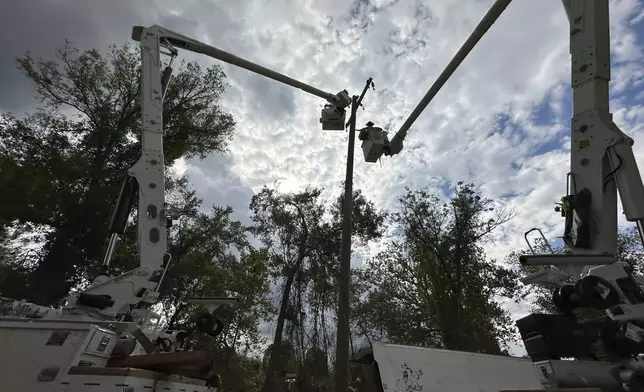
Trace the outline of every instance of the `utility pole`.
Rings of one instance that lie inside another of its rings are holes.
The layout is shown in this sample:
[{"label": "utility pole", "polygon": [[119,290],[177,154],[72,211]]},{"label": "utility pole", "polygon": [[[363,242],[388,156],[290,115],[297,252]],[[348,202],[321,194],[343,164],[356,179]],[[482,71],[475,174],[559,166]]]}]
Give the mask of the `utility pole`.
[{"label": "utility pole", "polygon": [[347,392],[349,379],[349,344],[350,274],[351,240],[352,223],[353,197],[352,190],[356,124],[356,113],[369,87],[373,87],[373,80],[369,77],[360,96],[352,96],[351,116],[348,122],[350,127],[349,132],[348,148],[344,194],[342,236],[340,268],[339,287],[338,314],[336,360],[336,377],[335,388],[336,392]]}]

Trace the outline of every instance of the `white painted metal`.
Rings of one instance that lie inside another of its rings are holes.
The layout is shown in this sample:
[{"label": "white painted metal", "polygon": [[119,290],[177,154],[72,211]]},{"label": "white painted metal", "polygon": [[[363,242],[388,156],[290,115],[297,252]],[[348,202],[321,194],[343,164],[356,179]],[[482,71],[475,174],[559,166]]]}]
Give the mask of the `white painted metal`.
[{"label": "white painted metal", "polygon": [[623,392],[622,386],[612,374],[613,364],[608,362],[596,361],[562,360],[549,360],[535,363],[542,385],[547,388],[601,388],[603,392]]},{"label": "white painted metal", "polygon": [[426,391],[449,392],[498,392],[502,390],[521,389],[525,390],[542,388],[539,376],[531,361],[527,359],[479,354],[390,344],[375,342],[373,346],[373,353],[378,366],[384,392],[407,391],[403,373],[407,368],[412,371],[410,379],[412,383],[415,376],[419,375],[418,384]]},{"label": "white painted metal", "polygon": [[[34,391],[54,391],[62,378],[72,365],[81,363],[87,366],[105,367],[117,339],[116,332],[90,324],[75,322],[51,322],[40,320],[28,321],[29,320],[3,320],[0,324],[0,390],[29,392]],[[60,339],[58,343],[50,341],[52,334],[58,334],[65,337]]]},{"label": "white painted metal", "polygon": [[[214,388],[206,387],[205,381],[184,377],[137,369],[105,368],[106,364],[117,340],[117,331],[122,333],[133,327],[133,323],[110,323],[115,331],[100,326],[78,320],[71,321],[59,320],[32,320],[16,318],[5,318],[0,321],[0,391],[38,392],[131,392],[145,391],[174,392],[215,392]],[[66,337],[58,344],[47,344],[53,333],[66,333]]]},{"label": "white painted metal", "polygon": [[203,381],[174,375],[167,375],[152,371],[137,369],[84,368],[76,367],[61,378],[57,392],[79,392],[83,391],[100,392],[215,392],[215,388],[207,387]]},{"label": "white painted metal", "polygon": [[[595,1],[572,0],[563,2],[570,23],[571,81],[573,93],[573,117],[571,123],[571,145],[570,178],[572,194],[587,189],[591,192],[590,248],[573,248],[573,254],[566,258],[559,256],[525,256],[525,262],[529,264],[537,261],[542,264],[555,264],[564,271],[580,269],[591,254],[606,258],[614,253],[617,236],[617,189],[621,198],[627,220],[637,223],[641,235],[641,222],[644,218],[644,187],[632,149],[633,141],[613,122],[609,107],[610,60],[609,7],[608,0]],[[564,265],[567,258],[569,266]],[[579,279],[578,272],[574,278]]]},{"label": "white painted metal", "polygon": [[137,25],[133,30],[132,37],[134,40],[141,41],[146,34],[151,34],[157,37],[157,39],[163,39],[176,48],[202,54],[253,72],[314,95],[326,100],[331,104],[337,107],[346,108],[351,102],[349,95],[346,91],[342,91],[334,95],[259,65],[212,46],[164,28],[157,25],[145,28]]}]

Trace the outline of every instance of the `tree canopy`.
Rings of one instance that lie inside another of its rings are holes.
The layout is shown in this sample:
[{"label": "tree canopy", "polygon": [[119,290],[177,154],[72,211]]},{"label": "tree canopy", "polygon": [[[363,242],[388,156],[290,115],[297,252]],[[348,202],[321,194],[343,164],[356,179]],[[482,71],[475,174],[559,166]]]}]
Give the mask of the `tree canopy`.
[{"label": "tree canopy", "polygon": [[[296,356],[303,364],[310,363],[312,352],[324,352],[328,357],[335,330],[329,322],[330,318],[337,317],[337,284],[339,276],[340,244],[342,231],[341,218],[343,195],[330,203],[321,198],[322,189],[310,187],[299,193],[281,194],[269,187],[265,187],[252,198],[251,204],[252,218],[255,223],[253,231],[263,242],[271,254],[271,267],[275,281],[281,283],[280,302],[271,353],[268,358],[264,390],[270,390],[274,382],[273,375],[283,373],[280,350],[283,346],[284,332]],[[384,214],[376,209],[372,202],[368,201],[360,191],[354,191],[353,196],[353,215],[355,223],[352,228],[354,239],[358,245],[381,237]],[[304,366],[298,370],[307,379],[326,372]]]},{"label": "tree canopy", "polygon": [[500,266],[487,258],[482,247],[482,241],[497,228],[512,218],[512,210],[493,208],[492,201],[481,196],[471,184],[457,183],[449,202],[442,202],[439,196],[423,190],[409,190],[400,200],[400,212],[393,214],[392,224],[401,235],[377,256],[367,273],[372,279],[374,289],[367,292],[358,312],[364,321],[361,329],[384,335],[392,342],[476,352],[501,353],[504,345],[512,335],[512,323],[507,312],[496,299],[497,296],[513,296],[517,286],[514,271]]},{"label": "tree canopy", "polygon": [[[79,51],[68,42],[56,52],[54,60],[34,59],[29,53],[18,59],[18,66],[32,82],[42,105],[38,111],[20,118],[5,113],[0,120],[0,186],[3,190],[0,211],[0,230],[10,224],[14,230],[31,233],[39,229],[43,245],[38,251],[37,262],[10,284],[0,284],[0,290],[5,294],[45,305],[58,305],[70,289],[88,278],[91,268],[101,261],[107,237],[107,223],[127,169],[140,157],[140,104],[139,99],[140,53],[129,46],[113,47],[104,55],[95,50]],[[225,75],[219,66],[212,66],[206,69],[195,63],[184,63],[177,71],[167,91],[163,107],[165,165],[170,166],[179,158],[202,157],[225,150],[234,132],[235,120],[217,105],[225,87]]]}]

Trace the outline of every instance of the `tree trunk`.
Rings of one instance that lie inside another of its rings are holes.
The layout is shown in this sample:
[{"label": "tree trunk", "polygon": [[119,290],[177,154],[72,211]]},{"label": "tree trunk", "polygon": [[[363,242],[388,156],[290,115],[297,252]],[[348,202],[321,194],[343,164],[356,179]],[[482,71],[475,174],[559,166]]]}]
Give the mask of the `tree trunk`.
[{"label": "tree trunk", "polygon": [[107,196],[111,196],[115,188],[102,189],[99,179],[92,178],[82,201],[76,205],[70,205],[65,213],[67,220],[65,224],[58,228],[52,240],[48,241],[46,254],[29,276],[30,284],[26,299],[37,304],[45,306],[54,306],[61,305],[71,288],[77,284],[79,275],[92,279],[89,275],[101,265],[105,242],[107,238],[107,225],[101,227],[102,222],[107,222],[109,218],[109,207],[102,199]]},{"label": "tree trunk", "polygon": [[25,300],[44,306],[56,306],[61,304],[73,285],[72,279],[75,268],[75,262],[78,256],[73,250],[73,245],[71,244],[70,237],[64,234],[61,234],[56,236],[50,244],[50,248],[46,255],[40,262],[29,278],[29,283],[28,291],[24,296]]},{"label": "tree trunk", "polygon": [[277,391],[275,374],[280,356],[281,352],[281,345],[282,337],[292,285],[296,274],[302,261],[298,261],[295,266],[289,270],[282,297],[273,344],[266,372],[263,392],[270,392]]}]

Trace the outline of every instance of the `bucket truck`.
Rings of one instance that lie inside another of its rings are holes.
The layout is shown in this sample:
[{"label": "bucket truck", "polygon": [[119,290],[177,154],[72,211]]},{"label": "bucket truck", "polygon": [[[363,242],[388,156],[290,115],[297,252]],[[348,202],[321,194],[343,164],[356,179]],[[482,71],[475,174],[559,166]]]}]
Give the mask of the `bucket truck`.
[{"label": "bucket truck", "polygon": [[[644,392],[644,364],[640,357],[644,350],[644,278],[633,275],[614,258],[617,242],[617,190],[620,196],[626,219],[636,224],[640,237],[644,241],[644,188],[632,149],[633,141],[613,122],[609,107],[610,49],[608,0],[562,0],[570,27],[571,79],[573,102],[573,115],[571,123],[571,157],[566,192],[556,209],[565,219],[564,241],[571,253],[565,254],[526,255],[520,258],[521,264],[551,266],[525,278],[524,284],[546,284],[555,287],[552,299],[560,314],[534,314],[516,321],[518,328],[542,385],[547,388],[599,388],[603,391]],[[484,34],[508,5],[511,0],[497,0],[493,6],[395,135],[390,140],[383,129],[371,126],[361,132],[362,148],[366,162],[375,162],[383,156],[391,156],[401,153],[404,139],[412,124]],[[375,361],[391,362],[391,349],[374,349]],[[472,359],[469,366],[484,365],[485,360],[476,361]],[[470,390],[476,390],[477,378],[470,380]],[[428,353],[446,358],[452,354]],[[527,388],[519,382],[513,389]],[[409,350],[410,359],[418,352]],[[527,234],[539,229],[530,229]]]},{"label": "bucket truck", "polygon": [[[195,304],[207,308],[190,326],[182,329],[172,326],[161,328],[160,317],[151,310],[159,296],[159,288],[171,262],[171,255],[167,253],[166,230],[170,214],[165,205],[163,138],[163,101],[172,73],[172,62],[180,50],[192,51],[226,62],[307,92],[326,100],[320,119],[323,130],[345,130],[346,109],[352,101],[346,90],[331,94],[201,42],[155,25],[147,28],[135,26],[131,38],[140,42],[142,64],[141,77],[141,158],[128,170],[110,226],[111,236],[103,263],[105,267],[109,266],[119,235],[123,234],[134,198],[138,193],[137,228],[139,267],[118,276],[99,275],[86,289],[70,293],[63,310],[55,310],[28,303],[3,298],[0,303],[4,316],[0,320],[0,388],[4,391],[45,392],[106,391],[123,392],[145,391],[200,392],[217,390],[219,381],[212,353],[191,343],[195,337],[216,337],[223,326],[213,313],[218,306],[236,304],[237,298],[187,298],[185,305]],[[161,54],[171,57],[167,65],[162,71]]]}]

